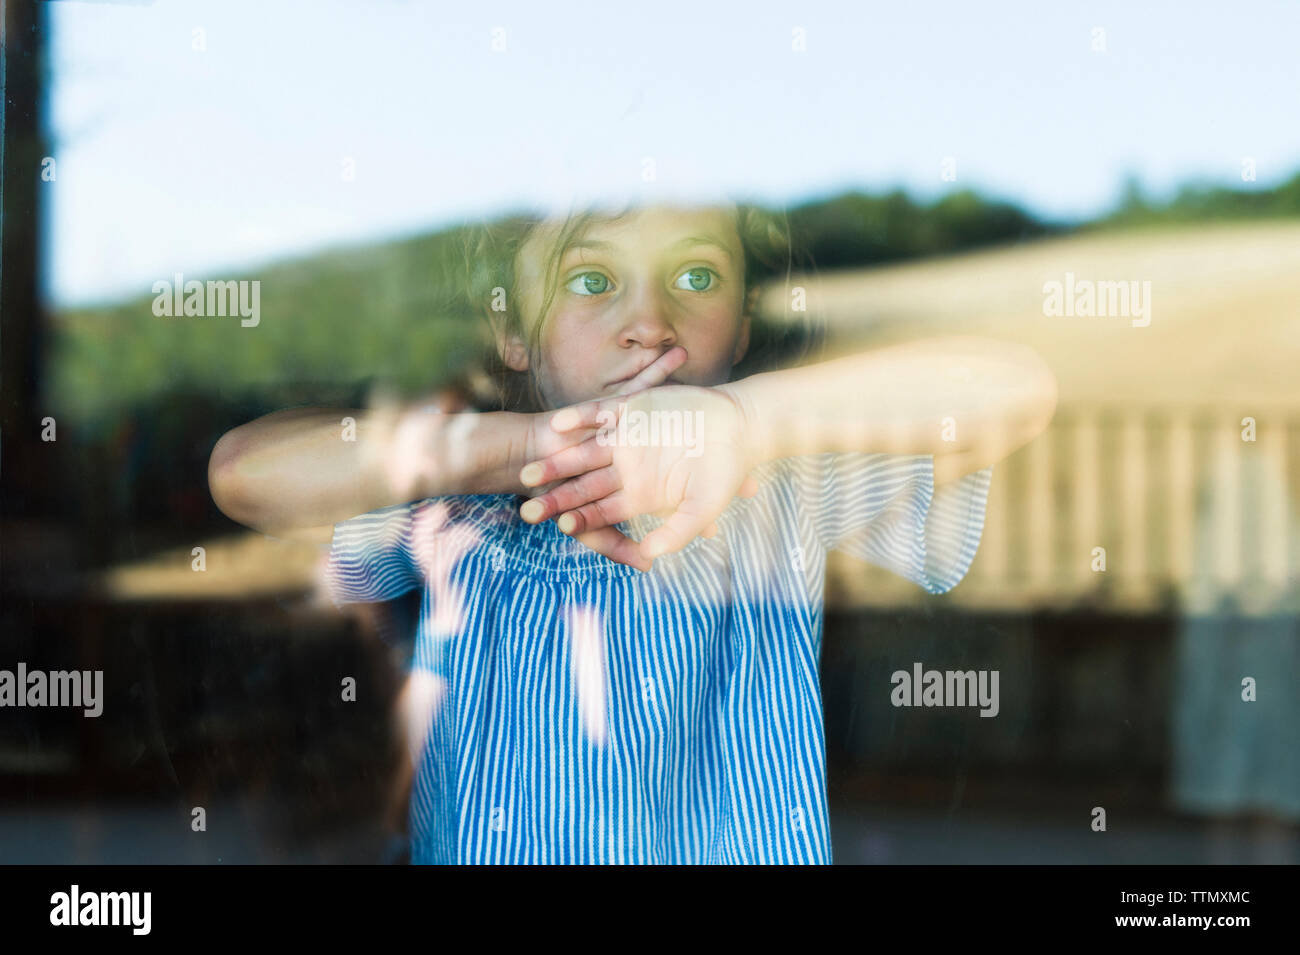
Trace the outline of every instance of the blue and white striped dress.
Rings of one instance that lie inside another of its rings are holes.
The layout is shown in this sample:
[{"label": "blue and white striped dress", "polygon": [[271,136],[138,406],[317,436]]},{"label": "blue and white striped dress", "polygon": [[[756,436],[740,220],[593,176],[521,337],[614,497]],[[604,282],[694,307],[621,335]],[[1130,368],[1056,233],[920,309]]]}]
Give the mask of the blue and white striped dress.
[{"label": "blue and white striped dress", "polygon": [[[609,560],[561,533],[553,520],[530,526],[518,517],[519,498],[511,494],[446,496],[378,510],[336,525],[327,573],[334,602],[389,600],[418,586],[424,592],[412,666],[431,672],[438,691],[413,786],[410,813],[413,863],[831,863],[820,673],[825,553],[836,548],[884,567],[937,594],[949,590],[967,573],[982,534],[991,467],[934,489],[931,456],[826,453],[770,461],[754,473],[761,487],[755,498],[735,499],[717,520],[719,533],[658,560],[649,574]],[[647,514],[618,526],[637,541],[662,521]]]}]

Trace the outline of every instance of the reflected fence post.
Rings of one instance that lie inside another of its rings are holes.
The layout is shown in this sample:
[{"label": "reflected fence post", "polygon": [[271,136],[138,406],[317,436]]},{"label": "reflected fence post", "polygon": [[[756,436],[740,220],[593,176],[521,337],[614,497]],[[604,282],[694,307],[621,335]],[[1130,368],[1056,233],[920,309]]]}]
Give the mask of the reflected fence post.
[{"label": "reflected fence post", "polygon": [[[1294,524],[1298,490],[1293,432],[1300,430],[1300,405],[1262,408],[1240,413],[1201,407],[1121,407],[1092,404],[1063,407],[1049,429],[994,468],[981,543],[967,583],[971,599],[985,606],[1013,609],[1083,604],[1095,611],[1210,613],[1226,599],[1248,614],[1275,613],[1293,598],[1300,543]],[[1245,418],[1254,418],[1254,440],[1246,439]],[[1096,547],[1105,548],[1105,570],[1093,553]]]}]

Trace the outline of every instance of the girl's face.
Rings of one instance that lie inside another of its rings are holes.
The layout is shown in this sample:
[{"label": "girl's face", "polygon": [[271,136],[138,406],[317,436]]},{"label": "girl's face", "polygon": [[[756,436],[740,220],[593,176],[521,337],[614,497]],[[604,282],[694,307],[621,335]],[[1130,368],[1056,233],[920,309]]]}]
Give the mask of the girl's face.
[{"label": "girl's face", "polygon": [[[732,212],[725,209],[680,209],[656,207],[635,210],[618,221],[595,222],[565,251],[560,261],[554,299],[540,335],[540,354],[532,368],[548,410],[612,394],[629,378],[677,345],[686,349],[687,359],[668,380],[672,383],[708,386],[729,381],[731,367],[743,357],[749,340],[749,305],[744,296],[744,255]],[[524,321],[535,321],[542,305],[547,277],[544,273],[559,225],[551,224],[536,229],[519,251],[517,270]],[[513,335],[501,343],[502,358],[513,370],[524,371],[531,367],[526,343]]]}]

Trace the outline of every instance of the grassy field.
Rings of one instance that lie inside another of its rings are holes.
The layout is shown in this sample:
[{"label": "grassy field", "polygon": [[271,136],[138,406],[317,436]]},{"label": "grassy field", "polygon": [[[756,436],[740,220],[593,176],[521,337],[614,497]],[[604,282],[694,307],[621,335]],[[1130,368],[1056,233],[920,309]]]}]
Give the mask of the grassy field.
[{"label": "grassy field", "polygon": [[[834,335],[843,341],[881,344],[934,334],[979,334],[1030,344],[1046,358],[1058,377],[1062,404],[1089,402],[1189,403],[1216,402],[1291,404],[1300,396],[1300,220],[1203,226],[1173,226],[1059,238],[882,268],[839,272],[808,281],[810,307],[822,307]],[[1078,280],[1151,282],[1150,325],[1138,328],[1125,318],[1045,316],[1043,284],[1063,280],[1068,271]],[[762,299],[763,310],[779,315],[785,289],[772,286]]]},{"label": "grassy field", "polygon": [[[791,281],[808,287],[809,302],[825,312],[839,350],[882,345],[930,335],[979,334],[1032,345],[1051,365],[1061,386],[1058,416],[1046,433],[995,468],[983,539],[968,578],[943,600],[976,607],[1059,606],[1078,603],[1148,611],[1172,600],[1182,608],[1209,607],[1226,595],[1261,613],[1296,604],[1300,565],[1300,254],[1300,222],[1207,225],[1171,226],[1057,238],[938,259]],[[1081,280],[1150,282],[1150,309],[1143,318],[1044,315],[1045,283],[1064,282],[1067,271]],[[921,590],[894,576],[835,555],[827,575],[831,605],[896,605],[927,599]],[[1112,563],[1104,575],[1089,569],[1093,546],[1106,546]],[[772,288],[762,306],[777,313],[786,290]],[[1258,423],[1256,441],[1242,441],[1242,421],[1249,416]]]}]

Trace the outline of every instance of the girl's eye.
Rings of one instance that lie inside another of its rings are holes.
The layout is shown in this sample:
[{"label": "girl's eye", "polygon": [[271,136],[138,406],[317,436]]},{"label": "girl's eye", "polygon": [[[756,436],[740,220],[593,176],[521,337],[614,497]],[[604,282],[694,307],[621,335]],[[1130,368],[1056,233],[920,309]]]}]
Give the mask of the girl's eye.
[{"label": "girl's eye", "polygon": [[[713,270],[701,267],[688,270],[681,275],[675,287],[699,292],[706,291],[712,288],[716,284],[713,280],[716,274]],[[683,279],[687,284],[683,285]]]},{"label": "girl's eye", "polygon": [[600,272],[585,272],[574,277],[566,287],[577,295],[598,295],[609,289],[609,279]]}]

